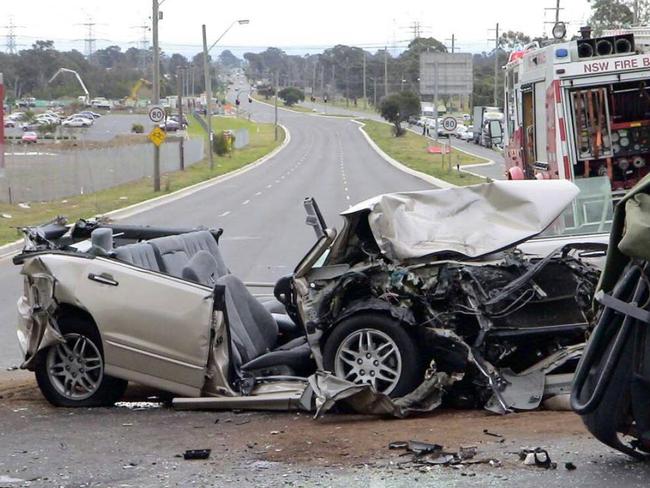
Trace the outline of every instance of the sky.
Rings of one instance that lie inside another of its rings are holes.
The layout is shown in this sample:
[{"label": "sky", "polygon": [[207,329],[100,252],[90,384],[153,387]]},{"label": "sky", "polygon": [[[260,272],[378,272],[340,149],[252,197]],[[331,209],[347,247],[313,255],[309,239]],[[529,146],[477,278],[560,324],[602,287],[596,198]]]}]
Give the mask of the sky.
[{"label": "sky", "polygon": [[[326,0],[322,2],[274,0],[219,1],[215,0],[162,0],[163,19],[159,24],[161,48],[168,53],[178,52],[191,56],[201,50],[201,24],[206,23],[210,45],[236,19],[249,19],[249,25],[235,25],[220,42],[219,49],[229,48],[237,55],[247,51],[260,51],[269,46],[280,47],[290,54],[315,53],[337,44],[357,45],[372,51],[385,45],[397,52],[414,37],[413,23],[419,23],[422,37],[432,36],[449,45],[454,34],[457,48],[464,52],[480,52],[492,49],[487,38],[493,38],[495,25],[499,22],[500,30],[522,31],[533,36],[550,33],[551,24],[544,24],[554,19],[555,0],[467,0],[453,1],[431,0]],[[22,2],[0,0],[0,50],[6,50],[7,26],[13,21],[18,49],[28,48],[36,39],[52,39],[58,49],[85,51],[84,39],[89,37],[87,23],[94,23],[92,37],[96,38],[96,49],[116,44],[125,49],[132,46],[141,46],[145,35],[151,43],[151,33],[140,26],[150,25],[152,0],[34,0]],[[569,35],[576,31],[589,18],[590,8],[587,0],[561,0],[560,19],[569,24]]]}]

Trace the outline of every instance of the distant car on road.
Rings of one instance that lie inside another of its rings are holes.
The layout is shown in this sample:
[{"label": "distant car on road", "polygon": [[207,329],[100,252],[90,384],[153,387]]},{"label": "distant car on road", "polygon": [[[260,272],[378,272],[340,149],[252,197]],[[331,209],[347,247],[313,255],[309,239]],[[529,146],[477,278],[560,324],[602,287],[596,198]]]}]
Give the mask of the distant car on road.
[{"label": "distant car on road", "polygon": [[467,132],[467,127],[463,125],[459,125],[456,129],[453,134],[456,138],[462,139],[463,134]]},{"label": "distant car on road", "polygon": [[473,139],[473,126],[469,125],[471,126],[467,126],[467,130],[462,133],[459,137],[461,140],[466,141],[472,141]]},{"label": "distant car on road", "polygon": [[23,143],[36,143],[38,139],[38,137],[37,133],[32,131],[29,131],[24,133],[21,139]]},{"label": "distant car on road", "polygon": [[168,119],[165,123],[160,124],[160,128],[168,132],[175,132],[181,129],[181,124],[175,120],[171,119]]},{"label": "distant car on road", "polygon": [[93,124],[92,120],[80,116],[78,117],[72,117],[67,119],[63,121],[61,125],[65,127],[89,127]]}]

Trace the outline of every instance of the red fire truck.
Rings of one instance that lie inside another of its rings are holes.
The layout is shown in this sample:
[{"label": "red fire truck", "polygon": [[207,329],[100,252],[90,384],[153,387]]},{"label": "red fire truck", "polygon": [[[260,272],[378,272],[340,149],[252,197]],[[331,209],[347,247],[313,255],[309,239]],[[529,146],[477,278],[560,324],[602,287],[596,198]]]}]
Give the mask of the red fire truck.
[{"label": "red fire truck", "polygon": [[630,188],[650,170],[650,54],[645,54],[638,41],[636,46],[634,32],[620,33],[592,39],[588,33],[578,40],[557,43],[542,47],[531,45],[524,50],[513,52],[505,69],[505,151],[507,176],[512,179],[536,178],[540,179],[565,178],[577,182],[582,179],[598,177],[609,180],[613,192],[620,192]]}]

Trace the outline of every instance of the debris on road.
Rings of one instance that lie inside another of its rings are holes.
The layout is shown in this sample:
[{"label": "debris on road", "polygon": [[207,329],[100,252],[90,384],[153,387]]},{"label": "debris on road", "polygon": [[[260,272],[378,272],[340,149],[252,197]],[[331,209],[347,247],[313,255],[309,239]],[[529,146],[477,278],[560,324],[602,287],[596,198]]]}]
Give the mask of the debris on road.
[{"label": "debris on road", "polygon": [[211,449],[197,449],[193,450],[186,450],[182,457],[186,460],[204,460],[209,458],[211,453]]},{"label": "debris on road", "polygon": [[458,451],[446,451],[442,445],[438,444],[413,440],[408,441],[396,441],[389,443],[388,448],[391,450],[406,450],[401,456],[412,454],[411,460],[406,461],[398,464],[401,468],[409,464],[413,464],[418,466],[427,465],[442,465],[455,466],[479,464],[488,464],[494,467],[502,465],[500,461],[494,458],[474,459],[478,453],[478,447],[473,445],[460,446]]},{"label": "debris on road", "polygon": [[524,448],[520,450],[519,456],[524,465],[528,465],[535,466],[547,469],[556,469],[557,465],[555,462],[552,462],[547,450],[539,447],[533,448],[535,449]]},{"label": "debris on road", "polygon": [[503,435],[496,433],[491,432],[487,429],[484,429],[483,432],[486,435],[499,438],[503,438]]}]

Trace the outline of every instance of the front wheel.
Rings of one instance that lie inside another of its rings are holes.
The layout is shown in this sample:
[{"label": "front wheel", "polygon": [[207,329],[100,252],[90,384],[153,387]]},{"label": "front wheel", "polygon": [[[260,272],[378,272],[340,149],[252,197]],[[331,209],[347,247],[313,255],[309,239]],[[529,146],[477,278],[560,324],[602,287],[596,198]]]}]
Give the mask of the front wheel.
[{"label": "front wheel", "polygon": [[337,376],[358,384],[370,384],[379,392],[394,397],[400,397],[412,391],[422,379],[422,363],[417,346],[401,324],[392,318],[376,314],[360,314],[345,320],[338,324],[325,343],[323,358],[325,368]]},{"label": "front wheel", "polygon": [[38,386],[45,397],[52,405],[64,407],[88,407],[109,406],[115,403],[123,394],[127,385],[126,381],[108,376],[104,373],[104,361],[101,340],[92,325],[73,324],[62,328],[64,342],[40,351],[35,364],[35,373]]}]

